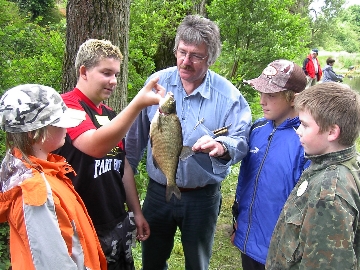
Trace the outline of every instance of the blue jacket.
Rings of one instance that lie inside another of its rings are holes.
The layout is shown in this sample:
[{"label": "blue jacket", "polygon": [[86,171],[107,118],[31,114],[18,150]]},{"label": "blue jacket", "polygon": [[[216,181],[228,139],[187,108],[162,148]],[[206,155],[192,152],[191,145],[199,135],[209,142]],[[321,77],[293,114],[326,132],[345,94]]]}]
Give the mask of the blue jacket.
[{"label": "blue jacket", "polygon": [[262,118],[257,120],[254,124],[250,135],[249,152],[241,163],[235,199],[238,203],[237,229],[235,235],[234,243],[240,250],[248,256],[261,263],[265,264],[272,233],[283,206],[288,196],[299,179],[303,170],[310,164],[305,157],[303,148],[300,143],[296,130],[300,124],[299,118],[297,117],[292,119],[288,119],[277,127],[274,127],[273,122]]},{"label": "blue jacket", "polygon": [[342,82],[343,80],[343,76],[341,75],[337,75],[334,71],[332,66],[328,65],[327,65],[322,69],[323,73],[323,76],[322,81],[325,82]]}]

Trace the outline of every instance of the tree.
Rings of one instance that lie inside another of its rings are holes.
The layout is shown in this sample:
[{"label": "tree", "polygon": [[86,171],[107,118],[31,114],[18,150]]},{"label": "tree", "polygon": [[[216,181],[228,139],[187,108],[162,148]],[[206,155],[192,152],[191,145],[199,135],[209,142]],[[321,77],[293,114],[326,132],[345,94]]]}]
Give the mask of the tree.
[{"label": "tree", "polygon": [[360,52],[360,5],[353,5],[342,11],[336,19],[331,29],[326,36],[324,44],[324,49],[331,51],[346,51],[350,53],[356,52]]},{"label": "tree", "polygon": [[66,41],[66,48],[63,65],[63,73],[62,92],[70,91],[76,84],[77,80],[74,66],[76,54],[80,45],[88,39],[92,38],[109,40],[115,45],[119,47],[124,56],[123,61],[118,79],[118,84],[116,90],[112,96],[106,103],[118,112],[127,105],[128,58],[129,34],[129,28],[130,0],[68,0],[66,10],[67,18]]},{"label": "tree", "polygon": [[55,7],[55,0],[11,0],[16,3],[17,3],[22,11],[26,12],[30,12],[31,16],[33,20],[40,16],[43,16],[47,14],[51,9]]},{"label": "tree", "polygon": [[240,87],[244,78],[248,79],[253,78],[258,76],[268,63],[276,59],[283,58],[291,60],[297,59],[298,55],[302,54],[309,40],[306,37],[308,26],[307,20],[302,18],[299,14],[295,14],[290,10],[293,5],[293,1],[289,0],[264,0],[260,1],[250,0],[213,0],[208,8],[209,17],[218,22],[220,29],[223,42],[223,51],[215,67],[221,73],[231,80],[239,87]]},{"label": "tree", "polygon": [[186,15],[191,14],[198,14],[207,17],[206,4],[211,1],[205,0],[174,0],[170,1],[156,0],[151,1],[145,0],[137,0],[132,2],[131,6],[130,27],[129,74],[129,99],[133,98],[139,89],[144,83],[144,79],[154,72],[163,69],[167,67],[176,65],[176,60],[173,51],[174,43],[177,27]]},{"label": "tree", "polygon": [[309,17],[311,33],[311,38],[310,47],[314,47],[323,46],[325,43],[328,35],[330,35],[334,30],[334,26],[337,17],[343,9],[342,6],[345,2],[345,0],[325,0],[324,5],[320,7],[320,10],[312,9],[310,11]]},{"label": "tree", "polygon": [[47,85],[59,90],[60,88],[62,59],[64,51],[64,24],[54,24],[50,26],[43,27],[31,21],[27,18],[22,17],[16,4],[4,0],[0,0],[0,89],[0,93],[13,86],[26,83],[37,83]]}]

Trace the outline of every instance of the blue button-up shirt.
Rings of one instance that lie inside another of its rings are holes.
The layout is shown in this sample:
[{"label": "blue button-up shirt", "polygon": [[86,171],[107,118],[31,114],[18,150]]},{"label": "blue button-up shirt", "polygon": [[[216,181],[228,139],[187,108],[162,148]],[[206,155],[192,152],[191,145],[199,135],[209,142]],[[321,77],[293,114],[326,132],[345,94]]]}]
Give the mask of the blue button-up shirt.
[{"label": "blue button-up shirt", "polygon": [[[172,92],[176,101],[176,111],[182,125],[183,145],[192,147],[198,139],[205,135],[215,137],[213,131],[222,127],[229,126],[227,134],[216,137],[216,140],[222,142],[227,146],[231,160],[227,161],[216,157],[210,157],[208,153],[197,153],[186,159],[179,161],[176,177],[176,182],[179,187],[193,188],[221,182],[230,171],[230,166],[240,161],[248,153],[248,139],[251,122],[251,111],[247,102],[236,87],[223,77],[208,69],[204,82],[188,96],[183,87],[176,66],[157,72],[153,76],[160,76],[159,84],[166,88],[167,92]],[[147,169],[149,177],[161,184],[166,185],[166,179],[163,173],[154,166],[149,138],[150,123],[158,109],[158,104],[144,109],[137,118],[127,134],[125,143],[128,162],[135,171],[147,145]]]}]

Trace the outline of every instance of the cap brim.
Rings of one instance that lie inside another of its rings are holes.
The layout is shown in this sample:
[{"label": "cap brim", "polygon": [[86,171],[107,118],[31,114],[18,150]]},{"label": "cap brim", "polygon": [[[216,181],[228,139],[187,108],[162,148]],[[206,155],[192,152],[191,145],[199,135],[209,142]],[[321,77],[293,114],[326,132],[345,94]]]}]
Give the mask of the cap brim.
[{"label": "cap brim", "polygon": [[82,111],[70,108],[67,108],[61,117],[54,122],[50,124],[50,125],[63,128],[70,128],[78,126],[81,122],[85,120],[86,116],[86,115],[85,111]]},{"label": "cap brim", "polygon": [[257,78],[245,81],[244,82],[248,84],[254,88],[256,90],[263,93],[273,93],[280,92],[286,90],[286,89],[280,87],[272,83],[270,79],[266,78],[262,75],[261,75]]}]

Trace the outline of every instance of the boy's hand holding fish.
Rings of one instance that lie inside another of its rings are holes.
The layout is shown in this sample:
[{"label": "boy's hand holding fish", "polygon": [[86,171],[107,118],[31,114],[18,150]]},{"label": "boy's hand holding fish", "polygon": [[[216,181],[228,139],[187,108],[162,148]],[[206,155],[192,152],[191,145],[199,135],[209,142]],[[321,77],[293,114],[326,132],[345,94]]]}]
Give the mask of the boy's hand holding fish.
[{"label": "boy's hand holding fish", "polygon": [[158,84],[157,82],[159,81],[159,77],[154,77],[142,88],[134,98],[132,102],[137,103],[140,108],[140,109],[144,108],[148,106],[154,105],[159,103],[161,99],[165,96],[165,88]]}]

